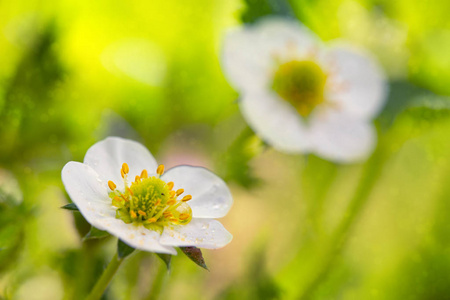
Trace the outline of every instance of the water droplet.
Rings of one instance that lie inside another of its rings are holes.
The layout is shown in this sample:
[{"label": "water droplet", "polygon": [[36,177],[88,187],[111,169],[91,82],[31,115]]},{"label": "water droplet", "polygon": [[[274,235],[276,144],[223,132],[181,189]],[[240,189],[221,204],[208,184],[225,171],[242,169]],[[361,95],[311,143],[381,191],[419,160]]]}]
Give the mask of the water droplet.
[{"label": "water droplet", "polygon": [[202,225],[202,229],[208,229],[209,227],[209,223],[205,223]]}]

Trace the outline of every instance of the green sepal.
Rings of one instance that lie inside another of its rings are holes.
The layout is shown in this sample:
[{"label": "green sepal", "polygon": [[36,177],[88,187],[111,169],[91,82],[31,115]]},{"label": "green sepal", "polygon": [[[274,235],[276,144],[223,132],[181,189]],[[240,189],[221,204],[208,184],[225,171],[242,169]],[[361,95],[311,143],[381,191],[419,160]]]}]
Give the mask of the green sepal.
[{"label": "green sepal", "polygon": [[171,264],[172,255],[168,254],[159,253],[155,253],[165,264],[167,268],[168,272],[169,270],[170,272]]},{"label": "green sepal", "polygon": [[179,247],[182,252],[190,259],[199,266],[209,271],[208,267],[207,267],[201,251],[200,249],[192,246],[193,247]]},{"label": "green sepal", "polygon": [[78,207],[73,203],[68,203],[70,204],[67,204],[61,207],[63,209],[65,209],[73,211],[79,211]]},{"label": "green sepal", "polygon": [[126,244],[119,239],[118,240],[118,250],[117,248],[118,254],[118,258],[123,259],[125,258],[135,251],[135,248],[132,247]]},{"label": "green sepal", "polygon": [[128,211],[124,208],[120,208],[116,210],[116,218],[121,220],[127,224],[133,223],[132,222],[132,220],[130,216]]},{"label": "green sepal", "polygon": [[148,224],[144,224],[144,227],[147,229],[158,232],[159,234],[163,234],[162,233],[164,229],[164,227],[163,226],[152,223]]},{"label": "green sepal", "polygon": [[84,236],[83,241],[91,239],[99,239],[104,238],[110,236],[110,234],[106,231],[99,230],[99,229],[93,226],[91,226],[91,228],[89,232]]}]

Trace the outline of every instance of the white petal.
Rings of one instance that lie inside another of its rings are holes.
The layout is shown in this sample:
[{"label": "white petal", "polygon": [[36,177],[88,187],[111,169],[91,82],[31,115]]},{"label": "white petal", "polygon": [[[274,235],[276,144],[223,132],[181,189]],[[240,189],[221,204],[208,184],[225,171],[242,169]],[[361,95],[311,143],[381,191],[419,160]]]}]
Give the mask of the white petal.
[{"label": "white petal", "polygon": [[221,223],[216,220],[206,219],[193,219],[189,224],[185,225],[174,226],[170,228],[165,228],[160,240],[160,243],[164,245],[177,246],[193,246],[202,248],[213,249],[221,248],[227,244],[232,240],[232,235],[225,229]]},{"label": "white petal", "polygon": [[131,224],[126,224],[121,220],[115,218],[115,209],[111,204],[111,200],[108,196],[108,191],[101,182],[95,171],[88,165],[77,162],[68,162],[62,170],[62,180],[69,195],[87,221],[93,226],[101,230],[104,230],[115,236],[119,237],[124,242],[135,248],[147,251],[172,254],[177,254],[173,248],[160,245],[159,240],[160,234],[154,231],[149,230],[142,226],[135,226]]},{"label": "white petal", "polygon": [[173,181],[175,190],[180,188],[184,189],[184,195],[192,195],[192,199],[188,203],[192,209],[194,218],[219,218],[225,216],[231,208],[233,201],[232,196],[225,182],[215,174],[206,169],[201,167],[185,166],[177,166],[167,171],[162,177],[163,180],[167,182]]},{"label": "white petal", "polygon": [[223,50],[223,68],[228,79],[233,86],[242,92],[249,92],[256,91],[270,87],[273,77],[275,68],[281,63],[296,59],[304,59],[304,57],[317,50],[319,43],[314,34],[297,22],[288,19],[273,18],[266,18],[254,25],[245,27],[229,32],[225,38]]},{"label": "white petal", "polygon": [[77,162],[71,161],[66,164],[62,170],[61,177],[67,192],[72,200],[76,205],[85,219],[92,225],[100,229],[103,229],[99,220],[107,218],[114,218],[115,214],[115,209],[111,204],[111,200],[108,196],[108,192],[95,171],[90,166]]},{"label": "white petal", "polygon": [[233,87],[240,91],[260,89],[266,87],[271,77],[271,60],[269,55],[262,47],[258,37],[250,28],[229,32],[225,37],[222,58],[223,69],[228,80]]},{"label": "white petal", "polygon": [[379,113],[386,101],[388,89],[384,73],[373,58],[361,51],[352,50],[341,47],[336,47],[331,49],[326,58],[326,62],[331,70],[329,84],[326,89],[326,98],[330,101],[334,102],[342,109],[360,119],[371,119]]},{"label": "white petal", "polygon": [[140,225],[138,226],[131,224],[125,224],[121,219],[112,218],[106,219],[106,218],[99,221],[102,229],[107,231],[113,235],[118,237],[125,243],[134,248],[145,251],[161,253],[165,253],[175,255],[177,254],[176,250],[172,247],[163,245],[160,242],[160,238],[161,236],[158,232],[146,229],[146,228]]},{"label": "white petal", "polygon": [[313,151],[325,158],[337,162],[352,162],[366,159],[372,152],[376,143],[376,133],[374,128],[370,122],[354,118],[350,115],[346,115],[342,113],[333,113],[329,111],[323,114],[317,114],[311,120],[311,135],[313,142]]},{"label": "white petal", "polygon": [[140,175],[143,169],[146,169],[150,175],[155,172],[157,167],[156,161],[149,151],[142,144],[129,140],[116,137],[108,137],[89,148],[84,159],[84,163],[90,166],[99,174],[100,178],[104,182],[105,186],[110,179],[121,189],[123,181],[120,172],[123,163],[127,163],[131,172],[128,174],[130,181],[134,181],[135,175]]},{"label": "white petal", "polygon": [[240,103],[241,111],[244,117],[256,134],[272,146],[281,151],[291,153],[304,152],[308,152],[310,148],[310,143],[308,131],[299,114],[288,102],[282,99],[273,92],[268,91],[264,91],[260,93],[249,94],[244,97]]}]

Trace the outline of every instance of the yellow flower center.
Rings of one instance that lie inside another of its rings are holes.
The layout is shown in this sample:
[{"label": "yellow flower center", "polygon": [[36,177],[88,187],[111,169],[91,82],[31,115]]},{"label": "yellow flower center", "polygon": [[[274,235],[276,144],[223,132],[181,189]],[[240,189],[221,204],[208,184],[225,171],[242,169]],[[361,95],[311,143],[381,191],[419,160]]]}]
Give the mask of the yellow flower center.
[{"label": "yellow flower center", "polygon": [[157,169],[157,176],[149,177],[147,170],[143,170],[140,176],[136,176],[134,181],[128,186],[128,177],[129,167],[125,162],[121,169],[121,174],[124,184],[124,192],[118,190],[115,183],[111,181],[108,182],[108,186],[112,191],[109,195],[112,200],[112,204],[116,209],[116,218],[120,219],[126,223],[141,224],[147,228],[161,233],[164,227],[171,224],[176,225],[186,225],[192,220],[192,211],[187,202],[192,199],[192,195],[187,195],[180,199],[177,198],[185,191],[182,189],[174,190],[174,182],[167,183],[159,178],[164,173],[164,166],[160,165]]},{"label": "yellow flower center", "polygon": [[282,98],[290,103],[298,112],[303,117],[307,117],[313,110],[316,106],[324,102],[324,90],[327,76],[318,64],[312,61],[290,61],[279,66],[279,68],[276,72],[273,80],[272,89]]}]

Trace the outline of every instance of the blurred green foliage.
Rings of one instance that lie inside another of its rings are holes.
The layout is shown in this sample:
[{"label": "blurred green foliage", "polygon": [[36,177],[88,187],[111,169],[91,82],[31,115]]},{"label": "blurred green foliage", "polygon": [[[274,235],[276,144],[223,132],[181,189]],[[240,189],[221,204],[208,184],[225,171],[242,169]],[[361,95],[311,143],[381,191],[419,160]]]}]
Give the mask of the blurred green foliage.
[{"label": "blurred green foliage", "polygon": [[[298,19],[326,41],[341,38],[369,49],[380,61],[389,77],[391,91],[388,103],[376,121],[387,155],[383,168],[365,204],[327,268],[305,298],[316,299],[449,299],[446,278],[450,270],[449,186],[450,76],[450,2],[438,0],[427,1],[273,0],[215,1],[199,0],[189,3],[175,0],[122,2],[61,1],[57,3],[29,0],[17,2],[0,2],[0,119],[0,168],[11,172],[18,182],[12,194],[3,187],[14,185],[0,175],[0,296],[7,299],[84,299],[115,250],[117,239],[111,238],[81,241],[91,228],[79,214],[58,209],[69,202],[60,180],[60,169],[70,160],[82,161],[84,153],[94,142],[108,135],[117,135],[141,141],[164,164],[198,164],[211,168],[230,182],[236,205],[223,223],[234,235],[234,242],[220,251],[203,251],[210,272],[203,270],[181,255],[172,258],[172,269],[157,294],[163,299],[298,299],[320,266],[334,232],[363,173],[363,165],[337,165],[314,156],[285,155],[272,150],[253,134],[240,116],[237,104],[238,94],[228,84],[221,70],[220,54],[223,35],[230,26],[257,22],[260,17],[274,15]],[[145,252],[130,256],[103,299],[151,299],[152,286],[158,286],[156,273],[166,271],[163,263]],[[260,233],[268,238],[263,248],[255,249],[253,242]]]}]

